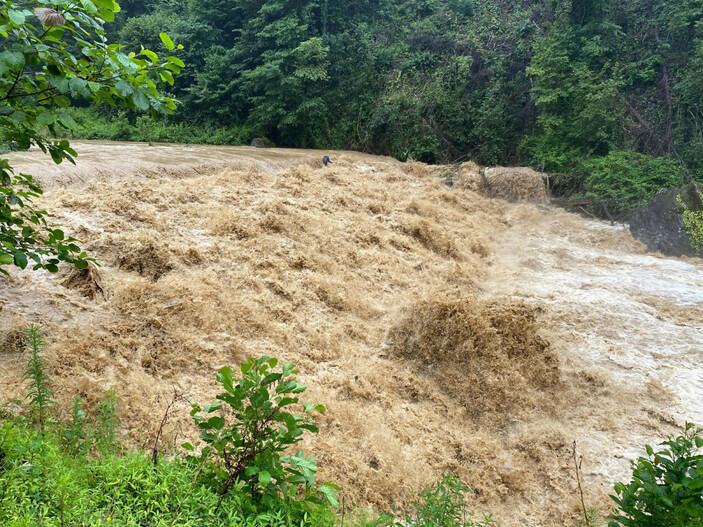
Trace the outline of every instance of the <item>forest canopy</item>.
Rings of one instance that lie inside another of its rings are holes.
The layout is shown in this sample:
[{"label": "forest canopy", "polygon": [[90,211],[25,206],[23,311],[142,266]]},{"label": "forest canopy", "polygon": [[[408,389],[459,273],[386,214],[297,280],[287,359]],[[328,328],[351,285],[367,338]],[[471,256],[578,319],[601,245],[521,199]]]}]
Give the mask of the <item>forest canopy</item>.
[{"label": "forest canopy", "polygon": [[655,158],[667,157],[678,172],[674,178],[703,178],[703,0],[361,0],[352,2],[339,0],[124,0],[108,36],[129,51],[164,48],[158,36],[163,31],[186,47],[178,56],[187,64],[172,90],[181,103],[180,110],[155,127],[141,122],[137,114],[102,108],[103,125],[91,120],[84,133],[92,137],[243,144],[259,136],[285,147],[348,148],[429,162],[451,162],[472,159],[484,164],[526,163],[552,172],[576,172],[593,158],[620,161],[631,152]]}]

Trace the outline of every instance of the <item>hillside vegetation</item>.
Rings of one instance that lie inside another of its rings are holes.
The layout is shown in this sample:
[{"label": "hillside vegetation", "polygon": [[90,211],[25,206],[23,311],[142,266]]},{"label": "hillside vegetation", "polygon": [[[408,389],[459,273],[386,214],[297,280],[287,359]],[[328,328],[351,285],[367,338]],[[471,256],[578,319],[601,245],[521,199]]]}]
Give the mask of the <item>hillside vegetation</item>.
[{"label": "hillside vegetation", "polygon": [[[696,0],[661,2],[650,0],[531,0],[524,2],[496,0],[386,0],[353,2],[330,0],[232,2],[227,0],[149,0],[145,2],[124,1],[109,35],[130,51],[165,49],[158,35],[163,30],[186,48],[177,55],[187,64],[172,89],[183,105],[177,113],[156,127],[135,113],[98,112],[110,123],[85,115],[83,137],[242,144],[262,135],[282,147],[345,148],[429,162],[451,162],[470,158],[484,165],[519,163],[577,175],[575,180],[565,180],[563,191],[599,194],[598,182],[587,179],[589,159],[605,165],[622,165],[622,152],[642,154],[644,161],[630,156],[626,165],[636,168],[649,157],[665,157],[670,178],[703,177],[703,96],[698,79],[703,76],[702,29],[703,6]],[[636,176],[646,179],[648,170],[642,170]]]}]

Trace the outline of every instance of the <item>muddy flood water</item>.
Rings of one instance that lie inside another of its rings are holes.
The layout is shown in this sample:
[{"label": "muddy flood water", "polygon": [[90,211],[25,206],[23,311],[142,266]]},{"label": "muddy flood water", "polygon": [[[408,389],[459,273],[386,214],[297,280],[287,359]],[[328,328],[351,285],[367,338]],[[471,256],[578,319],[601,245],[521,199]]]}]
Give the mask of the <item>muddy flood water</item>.
[{"label": "muddy flood water", "polygon": [[[216,393],[215,370],[251,355],[270,355],[295,362],[309,387],[307,401],[325,403],[329,412],[319,418],[320,434],[303,441],[304,451],[317,459],[321,477],[339,484],[348,508],[388,509],[393,502],[402,506],[423,486],[450,469],[476,491],[468,499],[476,511],[491,511],[502,526],[575,526],[581,509],[571,454],[573,440],[582,456],[586,505],[608,513],[613,483],[627,478],[630,461],[689,421],[703,424],[703,262],[698,259],[672,258],[646,253],[623,226],[587,219],[547,206],[534,190],[541,180],[525,168],[504,181],[504,194],[524,202],[488,198],[473,163],[456,168],[434,167],[356,153],[199,146],[77,142],[78,164],[55,166],[38,151],[8,155],[16,168],[39,176],[47,192],[39,204],[98,260],[101,266],[80,273],[65,269],[56,274],[14,271],[0,283],[0,403],[22,395],[24,360],[18,335],[29,322],[43,324],[50,343],[47,355],[61,401],[79,392],[92,404],[113,387],[122,401],[124,442],[137,447],[150,440],[174,391],[194,402],[207,403]],[[169,423],[166,447],[196,435],[184,402]],[[490,180],[499,189],[501,171],[493,171]],[[333,162],[324,168],[320,159],[327,153]]]}]

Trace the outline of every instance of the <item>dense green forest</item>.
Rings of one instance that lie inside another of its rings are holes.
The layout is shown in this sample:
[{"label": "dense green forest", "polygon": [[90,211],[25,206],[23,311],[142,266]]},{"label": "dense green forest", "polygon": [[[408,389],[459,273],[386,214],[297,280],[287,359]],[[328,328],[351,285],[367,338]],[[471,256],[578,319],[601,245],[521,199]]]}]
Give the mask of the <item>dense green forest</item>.
[{"label": "dense green forest", "polygon": [[101,113],[112,121],[97,123],[92,112],[84,133],[91,137],[242,144],[259,135],[285,147],[346,148],[434,163],[472,159],[484,164],[527,163],[556,173],[591,174],[603,167],[669,174],[649,182],[654,186],[703,177],[703,0],[361,0],[352,2],[336,0],[125,0],[114,24],[110,24],[110,38],[131,51],[164,49],[158,33],[164,31],[185,48],[179,56],[187,64],[172,89],[181,104],[179,111],[157,126],[134,114]]}]

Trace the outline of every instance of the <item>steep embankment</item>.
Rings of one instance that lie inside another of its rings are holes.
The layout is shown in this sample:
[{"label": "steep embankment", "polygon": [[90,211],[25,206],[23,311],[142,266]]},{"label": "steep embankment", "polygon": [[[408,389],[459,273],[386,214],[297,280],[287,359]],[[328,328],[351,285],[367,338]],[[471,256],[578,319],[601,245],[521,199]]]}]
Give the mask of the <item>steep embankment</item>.
[{"label": "steep embankment", "polygon": [[[347,502],[383,508],[411,497],[414,490],[451,468],[477,491],[472,499],[477,508],[494,511],[503,525],[563,525],[578,509],[570,458],[571,441],[580,440],[590,504],[608,507],[605,494],[626,469],[625,448],[672,431],[680,387],[671,369],[684,357],[690,383],[700,376],[700,308],[703,286],[697,264],[644,256],[628,234],[549,209],[485,199],[482,180],[471,165],[449,170],[349,153],[337,153],[330,168],[322,168],[318,152],[190,147],[77,145],[87,154],[77,167],[55,172],[25,156],[17,161],[42,173],[50,191],[41,202],[103,265],[93,273],[15,273],[0,290],[2,340],[0,401],[21,395],[22,361],[16,331],[30,321],[42,323],[50,334],[49,356],[61,398],[79,391],[93,403],[105,389],[114,388],[122,399],[126,440],[137,445],[149,440],[174,390],[195,403],[213,398],[215,370],[249,355],[267,354],[296,362],[309,389],[308,399],[328,405],[319,435],[303,446],[318,459],[324,477],[339,483]],[[486,174],[494,193],[519,197],[539,195],[529,177],[500,178]],[[193,433],[185,402],[170,423],[170,440],[177,443]],[[668,266],[689,287],[679,294],[668,290]],[[626,280],[635,267],[645,281]],[[622,375],[619,367],[631,363],[631,374]],[[690,311],[675,303],[686,296]]]}]

